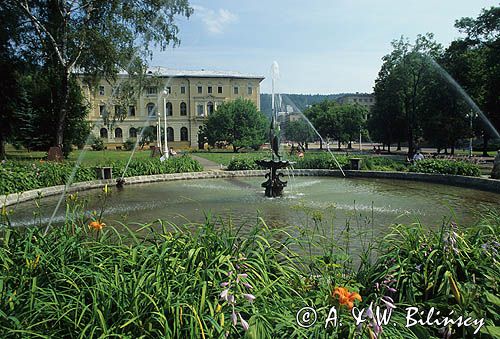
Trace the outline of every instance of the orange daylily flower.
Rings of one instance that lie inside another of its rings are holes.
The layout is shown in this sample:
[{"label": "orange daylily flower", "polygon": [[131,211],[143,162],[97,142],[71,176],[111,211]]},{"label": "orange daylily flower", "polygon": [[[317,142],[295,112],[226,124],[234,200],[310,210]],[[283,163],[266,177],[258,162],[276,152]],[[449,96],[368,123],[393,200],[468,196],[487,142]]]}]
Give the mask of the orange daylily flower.
[{"label": "orange daylily flower", "polygon": [[340,305],[344,305],[348,307],[350,309],[352,309],[354,305],[354,300],[356,300],[361,301],[362,299],[360,295],[358,293],[354,292],[349,292],[346,288],[342,287],[336,287],[332,295],[333,297],[338,296],[339,301]]},{"label": "orange daylily flower", "polygon": [[106,224],[102,222],[98,221],[93,221],[89,224],[89,228],[96,230],[102,230],[103,227],[107,225]]}]

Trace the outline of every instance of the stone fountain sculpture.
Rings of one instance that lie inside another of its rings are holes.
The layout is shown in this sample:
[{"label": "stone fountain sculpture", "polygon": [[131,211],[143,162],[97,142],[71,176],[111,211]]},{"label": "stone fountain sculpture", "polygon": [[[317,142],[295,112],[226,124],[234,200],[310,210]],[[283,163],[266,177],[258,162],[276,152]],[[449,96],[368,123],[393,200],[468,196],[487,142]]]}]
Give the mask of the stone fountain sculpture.
[{"label": "stone fountain sculpture", "polygon": [[285,175],[276,171],[287,167],[291,164],[287,161],[282,161],[279,153],[280,137],[279,139],[280,132],[279,125],[276,118],[276,112],[274,98],[274,85],[279,73],[278,68],[278,64],[274,62],[271,70],[272,76],[272,116],[269,137],[270,144],[272,152],[272,160],[257,160],[256,163],[260,166],[270,170],[264,177],[268,179],[261,186],[265,188],[265,196],[270,197],[274,197],[281,196],[284,188],[287,186],[287,182],[279,179]]}]

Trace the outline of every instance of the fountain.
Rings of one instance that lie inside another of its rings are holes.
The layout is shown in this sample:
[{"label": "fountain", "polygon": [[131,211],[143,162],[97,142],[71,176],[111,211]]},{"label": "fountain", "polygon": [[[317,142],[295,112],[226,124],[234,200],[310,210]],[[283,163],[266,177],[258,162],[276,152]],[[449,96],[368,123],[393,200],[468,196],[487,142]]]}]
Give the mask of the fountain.
[{"label": "fountain", "polygon": [[275,60],[271,68],[272,80],[272,116],[269,137],[270,144],[272,152],[272,160],[257,160],[256,163],[260,166],[270,170],[264,177],[269,179],[260,185],[265,188],[265,197],[274,197],[281,196],[283,189],[287,186],[287,182],[279,179],[285,175],[282,173],[278,173],[277,170],[285,168],[289,166],[291,162],[281,160],[281,157],[279,153],[280,139],[279,137],[280,133],[280,128],[277,119],[277,110],[275,109],[274,92],[275,81],[279,75],[279,68],[277,63]]}]

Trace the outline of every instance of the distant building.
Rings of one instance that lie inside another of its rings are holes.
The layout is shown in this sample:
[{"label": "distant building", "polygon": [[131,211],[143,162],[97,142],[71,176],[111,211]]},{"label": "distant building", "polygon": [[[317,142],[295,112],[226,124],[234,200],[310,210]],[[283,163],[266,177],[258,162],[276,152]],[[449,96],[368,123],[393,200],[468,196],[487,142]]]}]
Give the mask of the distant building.
[{"label": "distant building", "polygon": [[363,93],[357,93],[353,94],[344,94],[340,96],[340,97],[336,99],[338,103],[343,104],[358,104],[367,108],[369,112],[373,109],[372,108],[375,104],[375,98],[373,94]]},{"label": "distant building", "polygon": [[[120,148],[127,139],[135,140],[138,136],[140,129],[147,126],[156,126],[158,113],[163,118],[165,111],[167,116],[167,138],[169,145],[175,148],[198,146],[198,132],[208,116],[215,111],[222,102],[242,98],[251,100],[260,111],[260,83],[265,77],[228,71],[213,71],[203,70],[199,71],[179,70],[174,70],[162,67],[156,67],[151,69],[146,73],[159,79],[160,86],[147,87],[134,103],[127,108],[127,117],[122,121],[117,122],[111,127],[104,124],[103,115],[123,108],[115,105],[113,101],[113,92],[116,86],[103,80],[96,88],[91,88],[87,85],[81,83],[84,94],[92,105],[88,119],[92,126],[92,130],[95,135],[101,137],[108,148]],[[118,74],[117,83],[128,77],[126,73]]]}]

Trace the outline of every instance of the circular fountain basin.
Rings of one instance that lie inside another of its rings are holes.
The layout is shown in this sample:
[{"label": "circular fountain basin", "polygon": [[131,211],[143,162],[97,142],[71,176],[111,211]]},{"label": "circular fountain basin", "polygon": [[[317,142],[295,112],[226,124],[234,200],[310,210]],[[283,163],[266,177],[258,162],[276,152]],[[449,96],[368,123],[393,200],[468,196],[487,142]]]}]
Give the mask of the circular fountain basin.
[{"label": "circular fountain basin", "polygon": [[[263,177],[240,177],[236,178],[204,179],[162,182],[127,186],[122,190],[113,188],[104,208],[103,218],[107,224],[122,222],[130,225],[162,219],[178,224],[190,222],[204,222],[206,214],[216,216],[225,221],[231,221],[238,226],[244,224],[243,233],[258,223],[258,217],[262,217],[271,226],[293,225],[306,227],[312,225],[312,214],[319,215],[324,224],[342,227],[348,224],[362,229],[369,228],[378,236],[387,232],[391,224],[420,222],[427,227],[436,228],[450,218],[462,224],[467,224],[477,219],[477,215],[488,209],[500,209],[500,194],[458,187],[412,181],[366,178],[304,177],[289,178],[289,187],[280,198],[265,198],[261,185]],[[58,196],[43,198],[38,209],[33,201],[10,206],[15,209],[12,219],[13,226],[27,226],[48,223],[57,203]],[[79,193],[80,199],[87,200],[86,213],[99,212],[103,204],[100,196],[103,190],[92,190]],[[64,222],[65,209],[63,205],[53,219],[54,224]]]}]

